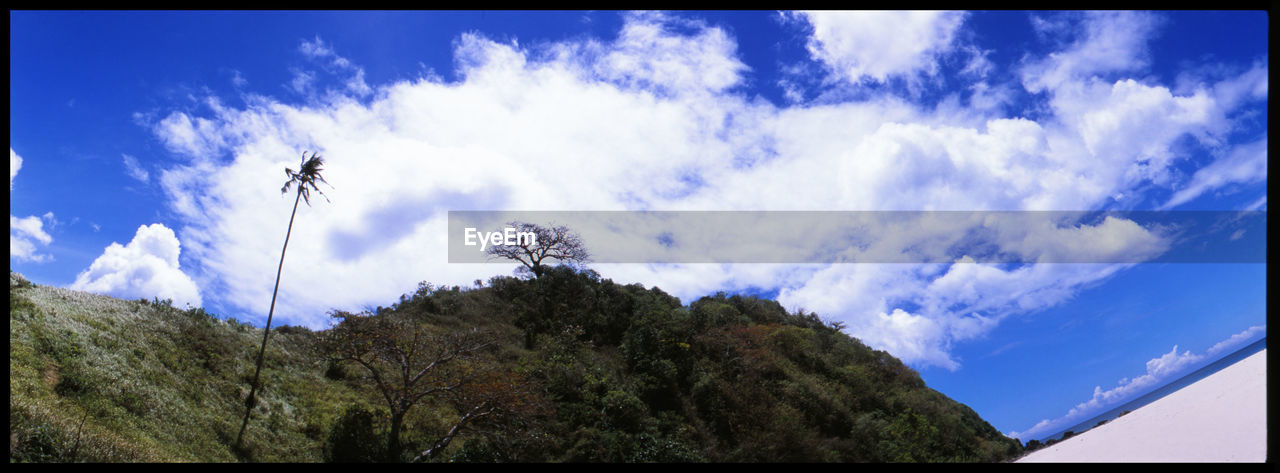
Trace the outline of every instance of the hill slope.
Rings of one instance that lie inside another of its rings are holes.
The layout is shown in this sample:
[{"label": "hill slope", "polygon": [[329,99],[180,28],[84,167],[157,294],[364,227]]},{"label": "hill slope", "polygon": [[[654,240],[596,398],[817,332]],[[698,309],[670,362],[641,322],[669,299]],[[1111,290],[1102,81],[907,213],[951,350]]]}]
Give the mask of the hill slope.
[{"label": "hill slope", "polygon": [[[445,334],[477,329],[490,340],[484,355],[459,366],[458,373],[496,373],[480,406],[503,402],[506,415],[460,424],[468,416],[457,390],[426,397],[404,415],[399,462],[437,444],[433,461],[1003,461],[1020,453],[1021,445],[999,433],[972,410],[925,386],[919,375],[885,352],[873,350],[810,314],[790,314],[773,301],[720,293],[685,305],[660,290],[602,280],[594,273],[558,268],[533,281],[495,276],[484,288],[436,288],[425,284],[393,305],[365,314],[340,314],[344,324],[401,317]],[[31,284],[10,272],[11,461],[323,461],[327,459],[385,459],[390,413],[386,399],[359,363],[333,361],[335,329],[318,332],[292,326],[272,330],[261,394],[241,452],[232,451],[262,330],[212,316],[199,309],[178,310],[161,301],[130,301]],[[442,383],[463,378],[442,370]],[[520,396],[507,388],[518,380]]]}]

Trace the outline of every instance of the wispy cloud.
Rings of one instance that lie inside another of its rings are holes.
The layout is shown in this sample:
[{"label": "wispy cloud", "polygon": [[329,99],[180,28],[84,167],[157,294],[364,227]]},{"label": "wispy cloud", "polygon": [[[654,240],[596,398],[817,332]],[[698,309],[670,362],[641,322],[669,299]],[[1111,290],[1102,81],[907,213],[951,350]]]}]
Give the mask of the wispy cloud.
[{"label": "wispy cloud", "polygon": [[238,70],[232,70],[232,74],[231,81],[234,86],[238,88],[242,88],[248,85],[248,80],[244,78],[242,73]]},{"label": "wispy cloud", "polygon": [[135,157],[124,153],[122,156],[126,172],[130,177],[144,183],[148,182],[150,176],[148,171],[141,167],[141,166]]},{"label": "wispy cloud", "polygon": [[1033,17],[1033,25],[1047,37],[1055,38],[1075,36],[1063,48],[1044,57],[1032,59],[1021,71],[1024,85],[1031,92],[1058,89],[1098,77],[1142,69],[1148,62],[1147,41],[1160,22],[1157,16],[1148,12],[1118,11],[1114,12],[1089,12],[1048,19]]},{"label": "wispy cloud", "polygon": [[155,124],[153,128],[157,136],[161,137],[167,149],[173,152],[195,159],[208,159],[208,156],[218,154],[226,145],[223,130],[218,129],[219,124],[212,120],[198,117],[194,118],[185,113],[174,112]]},{"label": "wispy cloud", "polygon": [[1267,196],[1263,195],[1252,203],[1246,206],[1244,210],[1253,211],[1258,210],[1262,210],[1266,207],[1267,201]]},{"label": "wispy cloud", "polygon": [[1166,209],[1174,208],[1186,203],[1209,191],[1222,188],[1230,184],[1237,183],[1245,184],[1265,181],[1267,177],[1268,167],[1267,137],[1260,140],[1236,147],[1229,153],[1195,172],[1189,183],[1177,190],[1161,208]]},{"label": "wispy cloud", "polygon": [[[372,93],[372,88],[365,82],[365,72],[363,68],[355,65],[345,57],[340,56],[317,35],[313,40],[302,41],[299,46],[299,51],[308,58],[318,61],[329,72],[346,76],[342,78],[346,91],[361,96],[366,96]],[[297,71],[292,84],[295,90],[301,93],[309,93],[315,78],[314,73],[303,71]]]}]

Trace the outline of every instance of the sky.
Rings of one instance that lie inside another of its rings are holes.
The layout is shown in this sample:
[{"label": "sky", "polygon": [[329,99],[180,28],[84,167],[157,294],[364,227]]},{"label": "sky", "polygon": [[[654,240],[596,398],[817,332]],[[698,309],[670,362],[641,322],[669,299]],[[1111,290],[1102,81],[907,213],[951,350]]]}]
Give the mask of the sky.
[{"label": "sky", "polygon": [[[34,282],[129,298],[162,298],[261,326],[265,320],[292,201],[278,190],[307,151],[324,156],[325,197],[298,208],[273,323],[325,327],[330,312],[390,304],[422,282],[466,286],[515,271],[512,264],[459,264],[447,260],[449,210],[1090,211],[1266,211],[1267,201],[1268,22],[1266,12],[617,12],[10,12],[10,267]],[[1161,385],[1265,335],[1265,255],[1250,263],[1171,263],[1104,258],[1086,263],[987,264],[970,260],[923,264],[592,264],[604,278],[662,288],[687,303],[718,291],[766,294],[791,309],[815,312],[876,349],[885,349],[919,371],[929,386],[971,407],[1005,434],[1027,440],[1053,433]],[[1159,255],[1170,235],[1122,220],[1051,227],[1022,239],[1072,234],[1086,248]]]}]

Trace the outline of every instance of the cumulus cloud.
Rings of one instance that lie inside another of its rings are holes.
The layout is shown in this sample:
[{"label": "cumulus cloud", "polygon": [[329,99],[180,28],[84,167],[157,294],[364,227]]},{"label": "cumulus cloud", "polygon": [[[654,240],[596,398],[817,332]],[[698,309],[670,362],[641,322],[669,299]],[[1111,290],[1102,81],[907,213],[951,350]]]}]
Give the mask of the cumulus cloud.
[{"label": "cumulus cloud", "polygon": [[[45,222],[49,223],[51,227],[57,223],[52,212],[46,212],[43,217],[29,216],[21,218],[10,215],[10,257],[19,261],[40,263],[52,261],[52,256],[46,253],[40,253],[40,247],[49,245],[53,240],[51,235],[45,231]],[[11,147],[10,151],[11,193],[14,180],[22,165],[23,160]]]},{"label": "cumulus cloud", "polygon": [[[736,58],[736,42],[721,29],[709,28],[697,21],[670,18],[660,13],[633,13],[624,26],[616,42],[609,47],[594,69],[604,78],[644,89],[657,89],[672,92],[704,91],[718,92],[740,83],[742,73],[748,68]],[[693,28],[699,32],[695,35],[685,36],[671,33],[672,28]]]},{"label": "cumulus cloud", "polygon": [[[956,31],[965,20],[965,12],[912,11],[814,11],[796,13],[814,29],[807,46],[813,58],[821,62],[839,78],[855,83],[865,80],[884,82],[894,76],[934,75],[938,68],[938,56],[950,50]],[[979,61],[970,66],[980,70],[985,66]]]},{"label": "cumulus cloud", "polygon": [[1091,12],[1055,21],[1052,35],[1061,36],[1072,24],[1082,31],[1060,50],[1025,62],[1020,72],[1025,90],[1046,93],[1055,124],[1068,128],[1070,140],[1049,155],[1076,175],[1093,174],[1090,180],[1079,183],[1083,205],[1104,200],[1116,190],[1139,188],[1148,183],[1170,188],[1181,179],[1177,168],[1187,156],[1177,145],[1178,140],[1188,137],[1222,157],[1173,197],[1162,209],[1172,208],[1214,188],[1231,183],[1250,183],[1265,178],[1265,152],[1262,156],[1263,168],[1258,166],[1258,149],[1265,150],[1265,137],[1259,144],[1232,145],[1225,140],[1237,127],[1229,117],[1245,103],[1266,98],[1266,86],[1261,84],[1266,68],[1256,63],[1248,70],[1213,83],[1183,78],[1176,90],[1140,78],[1149,57],[1147,42],[1162,22],[1155,14],[1143,12]]},{"label": "cumulus cloud", "polygon": [[1247,342],[1252,342],[1266,335],[1266,326],[1261,325],[1259,326],[1252,326],[1245,330],[1228,338],[1228,339],[1218,343],[1211,347],[1206,352],[1208,356],[1213,356],[1225,352],[1238,349]]},{"label": "cumulus cloud", "polygon": [[125,246],[113,242],[85,271],[80,273],[70,287],[72,289],[105,294],[127,299],[141,298],[145,299],[156,298],[173,300],[176,306],[202,306],[202,299],[195,283],[179,268],[179,257],[181,246],[174,232],[162,224],[157,223],[139,227],[133,239]]},{"label": "cumulus cloud", "polygon": [[52,241],[52,237],[43,229],[44,221],[39,217],[31,216],[20,218],[10,215],[10,251],[11,257],[23,261],[37,262],[37,263],[50,261],[52,257],[47,254],[39,253],[39,246],[48,246]]},{"label": "cumulus cloud", "polygon": [[1131,379],[1127,378],[1119,380],[1116,387],[1105,391],[1099,386],[1095,386],[1093,394],[1089,400],[1079,404],[1067,413],[1067,417],[1076,418],[1087,412],[1098,412],[1100,407],[1114,405],[1122,400],[1131,398],[1140,393],[1156,387],[1159,382],[1171,380],[1173,375],[1184,373],[1186,369],[1202,361],[1205,356],[1193,354],[1187,350],[1179,355],[1176,344],[1170,352],[1146,362],[1146,373]]},{"label": "cumulus cloud", "polygon": [[[299,208],[276,311],[285,323],[322,326],[326,311],[387,302],[423,281],[463,285],[511,270],[515,266],[446,264],[446,211],[467,209],[572,210],[1071,210],[1107,208],[1116,196],[1150,185],[1170,186],[1178,139],[1221,139],[1221,121],[1232,115],[1211,84],[1188,92],[1103,74],[1132,72],[1131,66],[1089,67],[1086,60],[1107,44],[1129,47],[1125,57],[1140,57],[1148,28],[1135,32],[1112,31],[1142,19],[1086,15],[1086,34],[1046,57],[1029,59],[1026,67],[1052,72],[1042,118],[1008,118],[985,106],[950,114],[887,97],[810,106],[781,107],[734,92],[752,72],[738,59],[735,38],[717,27],[655,14],[632,14],[614,40],[579,39],[528,45],[466,33],[455,41],[456,83],[433,77],[384,85],[368,96],[353,90],[301,107],[257,96],[238,109],[209,100],[204,111],[174,112],[151,128],[172,152],[191,158],[156,174],[183,226],[178,230],[194,270],[247,318],[265,316],[291,202],[277,191],[303,149],[325,156],[328,201]],[[950,347],[982,336],[1006,318],[1049,307],[1125,268],[1125,264],[997,266],[962,261],[920,265],[598,265],[605,277],[659,286],[685,300],[724,289],[775,288],[783,304],[844,322],[850,333],[917,366],[960,367]],[[1063,258],[1061,252],[1152,255],[1162,251],[1162,236],[1118,218],[1101,222],[1007,229],[1000,240],[1014,251]],[[910,20],[919,31],[907,62],[864,62],[856,72],[865,78],[928,73],[964,17],[936,14]],[[330,44],[305,40],[300,53],[338,66]],[[964,228],[913,236],[921,242],[945,242]],[[1085,239],[1108,245],[1068,245]]]},{"label": "cumulus cloud", "polygon": [[1062,417],[1055,419],[1044,419],[1025,431],[1009,433],[1009,437],[1030,439],[1052,434],[1135,398],[1163,385],[1167,384],[1188,373],[1192,368],[1200,366],[1229,350],[1234,350],[1265,335],[1265,326],[1253,326],[1214,345],[1203,354],[1195,354],[1187,350],[1179,353],[1176,344],[1169,352],[1148,361],[1143,374],[1130,378],[1125,378],[1118,380],[1115,387],[1105,390],[1100,386],[1095,386],[1092,396],[1087,400],[1076,405]]}]

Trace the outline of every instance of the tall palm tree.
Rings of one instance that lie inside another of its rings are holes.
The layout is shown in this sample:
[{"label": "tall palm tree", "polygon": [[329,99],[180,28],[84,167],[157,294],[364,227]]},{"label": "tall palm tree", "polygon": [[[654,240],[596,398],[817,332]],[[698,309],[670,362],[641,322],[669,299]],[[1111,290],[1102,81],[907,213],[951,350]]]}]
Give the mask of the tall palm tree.
[{"label": "tall palm tree", "polygon": [[321,182],[328,184],[321,175],[323,159],[313,152],[311,157],[307,158],[304,150],[302,154],[302,161],[299,171],[295,172],[290,168],[285,169],[286,174],[289,178],[281,189],[282,194],[287,193],[291,187],[296,184],[297,190],[294,204],[277,272],[277,276],[263,338],[249,395],[246,399],[246,412],[235,445],[237,452],[241,449],[243,437],[252,409],[256,404],[256,394],[259,384],[259,376],[264,360],[265,348],[268,338],[279,286],[282,267],[299,201],[304,201],[309,205],[309,195],[311,190],[315,190],[328,201],[328,199],[318,187],[316,183]]}]

